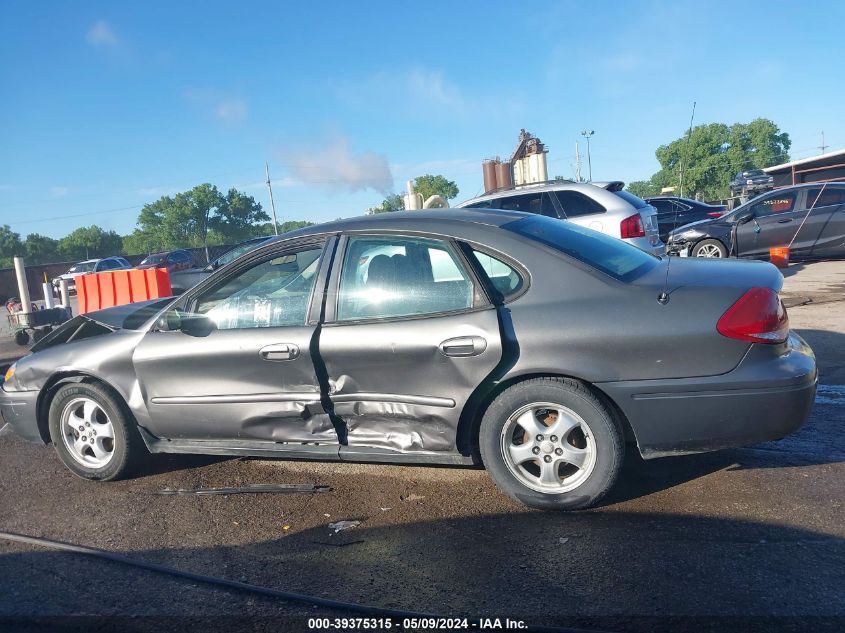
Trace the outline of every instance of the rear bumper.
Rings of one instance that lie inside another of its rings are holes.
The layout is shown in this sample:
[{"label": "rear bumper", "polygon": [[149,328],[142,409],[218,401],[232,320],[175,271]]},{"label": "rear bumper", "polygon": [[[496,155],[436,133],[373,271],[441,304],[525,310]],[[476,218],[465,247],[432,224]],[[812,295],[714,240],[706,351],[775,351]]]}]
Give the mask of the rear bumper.
[{"label": "rear bumper", "polygon": [[3,421],[11,426],[18,435],[27,440],[45,444],[37,425],[37,400],[39,391],[10,391],[0,388],[0,415]]},{"label": "rear bumper", "polygon": [[650,254],[657,256],[663,256],[666,252],[666,246],[661,240],[655,245],[651,245],[649,238],[630,238],[622,240]]},{"label": "rear bumper", "polygon": [[613,382],[597,384],[618,404],[630,423],[642,456],[646,458],[701,452],[748,445],[779,439],[797,430],[806,420],[813,405],[817,383],[817,370],[813,352],[800,337],[791,332],[788,342],[777,351],[767,346],[753,345],[735,370],[720,376],[666,380]]}]

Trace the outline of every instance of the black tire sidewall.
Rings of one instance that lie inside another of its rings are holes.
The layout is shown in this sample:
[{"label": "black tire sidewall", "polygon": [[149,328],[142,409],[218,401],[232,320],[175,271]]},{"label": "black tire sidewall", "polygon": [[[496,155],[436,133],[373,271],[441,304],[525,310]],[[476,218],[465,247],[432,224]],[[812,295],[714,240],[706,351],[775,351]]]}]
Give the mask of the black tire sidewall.
[{"label": "black tire sidewall", "polygon": [[[572,510],[590,507],[603,497],[616,480],[624,458],[624,444],[622,432],[605,405],[581,383],[565,380],[534,379],[512,386],[500,394],[487,410],[482,421],[479,434],[479,446],[486,469],[497,486],[510,497],[531,507],[546,509]],[[519,409],[534,402],[546,402],[559,404],[574,411],[586,422],[592,433],[596,447],[596,462],[592,472],[586,481],[573,490],[555,495],[537,492],[526,487],[511,473],[502,456],[500,440],[502,429],[511,415]]]},{"label": "black tire sidewall", "polygon": [[[135,448],[130,440],[132,429],[128,423],[127,417],[119,403],[112,394],[97,385],[85,383],[69,383],[60,387],[51,401],[49,412],[49,430],[51,439],[64,465],[75,474],[85,479],[106,481],[120,478],[130,464],[131,449]],[[87,467],[76,461],[65,445],[62,435],[61,420],[63,410],[70,401],[79,397],[87,397],[97,402],[109,417],[114,430],[114,450],[111,460],[104,466],[100,468]]]}]

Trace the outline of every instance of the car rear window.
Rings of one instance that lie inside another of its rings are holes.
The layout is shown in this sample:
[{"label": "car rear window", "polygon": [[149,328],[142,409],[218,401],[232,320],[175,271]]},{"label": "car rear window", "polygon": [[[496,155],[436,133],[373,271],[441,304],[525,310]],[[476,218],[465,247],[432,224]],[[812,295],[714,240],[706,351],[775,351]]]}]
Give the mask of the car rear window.
[{"label": "car rear window", "polygon": [[624,200],[633,206],[637,209],[640,209],[649,206],[647,202],[639,197],[628,192],[623,190],[613,191],[611,192]]},{"label": "car rear window", "polygon": [[615,278],[624,282],[632,280],[657,266],[659,259],[623,241],[575,224],[552,219],[541,216],[533,216],[503,224],[502,228],[544,244]]}]

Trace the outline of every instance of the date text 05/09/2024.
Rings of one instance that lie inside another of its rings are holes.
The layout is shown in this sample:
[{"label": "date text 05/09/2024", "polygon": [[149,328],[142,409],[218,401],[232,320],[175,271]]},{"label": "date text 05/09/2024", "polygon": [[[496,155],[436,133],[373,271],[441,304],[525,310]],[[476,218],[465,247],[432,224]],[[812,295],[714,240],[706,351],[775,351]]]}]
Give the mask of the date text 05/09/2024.
[{"label": "date text 05/09/2024", "polygon": [[463,618],[417,617],[404,618],[378,617],[349,617],[345,618],[308,618],[308,630],[410,630],[414,631],[425,630],[435,631],[456,630],[471,630],[482,631],[505,630],[518,630],[527,629],[528,625],[522,620],[507,618],[479,618],[475,619]]}]

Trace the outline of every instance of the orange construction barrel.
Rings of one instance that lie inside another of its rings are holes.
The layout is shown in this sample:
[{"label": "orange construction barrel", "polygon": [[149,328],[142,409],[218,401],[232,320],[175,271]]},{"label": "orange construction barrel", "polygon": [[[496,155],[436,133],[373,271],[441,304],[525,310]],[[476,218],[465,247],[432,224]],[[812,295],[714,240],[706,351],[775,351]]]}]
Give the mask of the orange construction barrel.
[{"label": "orange construction barrel", "polygon": [[779,268],[787,268],[789,264],[790,247],[773,247],[769,249],[770,258],[770,262]]}]

